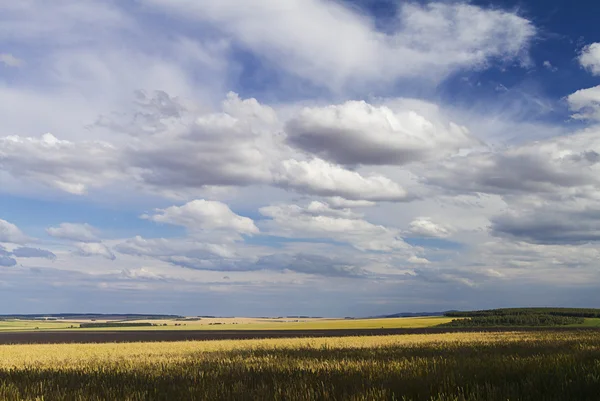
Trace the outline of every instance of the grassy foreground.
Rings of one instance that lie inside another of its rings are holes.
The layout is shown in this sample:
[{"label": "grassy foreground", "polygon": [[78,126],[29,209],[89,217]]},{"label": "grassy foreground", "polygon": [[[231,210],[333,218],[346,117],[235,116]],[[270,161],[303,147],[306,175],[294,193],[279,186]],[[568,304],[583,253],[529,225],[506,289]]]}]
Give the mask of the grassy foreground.
[{"label": "grassy foreground", "polygon": [[600,393],[600,336],[595,332],[552,332],[468,333],[396,336],[162,343],[39,345],[0,346],[0,399],[5,400],[352,400],[549,400],[597,400]]}]

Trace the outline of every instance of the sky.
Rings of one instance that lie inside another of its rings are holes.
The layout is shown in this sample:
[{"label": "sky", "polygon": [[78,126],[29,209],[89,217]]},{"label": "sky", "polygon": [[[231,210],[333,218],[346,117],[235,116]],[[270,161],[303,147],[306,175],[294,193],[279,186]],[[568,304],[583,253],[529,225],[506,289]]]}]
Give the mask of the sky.
[{"label": "sky", "polygon": [[600,307],[600,34],[596,19],[600,4],[562,0],[499,1],[303,0],[25,0],[0,4],[0,313],[156,313],[234,316],[371,316],[391,313],[520,306]]}]

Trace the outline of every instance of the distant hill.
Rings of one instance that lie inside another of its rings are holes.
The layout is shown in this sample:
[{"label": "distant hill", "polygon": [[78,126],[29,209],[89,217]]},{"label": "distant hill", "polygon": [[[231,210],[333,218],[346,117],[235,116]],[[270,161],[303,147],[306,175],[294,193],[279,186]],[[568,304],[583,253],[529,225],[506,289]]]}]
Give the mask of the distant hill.
[{"label": "distant hill", "polygon": [[427,317],[444,316],[445,314],[450,312],[451,311],[447,311],[445,312],[403,312],[394,314],[386,315],[373,316],[372,318],[389,318],[410,317]]}]

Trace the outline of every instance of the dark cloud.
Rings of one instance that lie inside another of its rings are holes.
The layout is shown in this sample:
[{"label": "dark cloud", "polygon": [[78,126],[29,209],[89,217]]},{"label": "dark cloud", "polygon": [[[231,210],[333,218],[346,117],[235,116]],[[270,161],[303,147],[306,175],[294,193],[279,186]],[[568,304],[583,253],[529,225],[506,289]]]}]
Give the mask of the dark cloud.
[{"label": "dark cloud", "polygon": [[293,146],[328,160],[347,165],[363,164],[368,165],[401,165],[455,152],[462,147],[473,145],[475,141],[470,137],[466,129],[452,123],[447,125],[431,121],[413,110],[407,109],[397,111],[385,106],[374,106],[363,101],[350,101],[340,105],[333,105],[321,108],[306,108],[286,124],[287,142]]},{"label": "dark cloud", "polygon": [[458,192],[473,192],[501,194],[556,194],[563,195],[567,191],[577,191],[583,187],[600,185],[600,157],[597,151],[589,148],[597,146],[593,131],[538,143],[538,142],[497,152],[473,153],[466,156],[449,159],[434,166],[424,172],[425,182]]},{"label": "dark cloud", "polygon": [[56,255],[50,251],[36,248],[25,247],[21,247],[15,249],[12,253],[13,256],[21,258],[44,258],[52,260],[56,259]]},{"label": "dark cloud", "polygon": [[255,266],[257,269],[278,270],[291,270],[299,273],[312,274],[333,277],[366,277],[366,272],[356,265],[343,260],[343,258],[331,258],[319,255],[301,254],[292,255],[282,254],[276,254],[263,257],[259,259]]},{"label": "dark cloud", "polygon": [[16,265],[17,261],[13,258],[10,256],[12,255],[10,252],[6,251],[6,249],[0,245],[0,266],[3,267],[12,267]]},{"label": "dark cloud", "polygon": [[548,206],[544,209],[508,213],[494,218],[491,226],[492,234],[537,244],[577,245],[592,242],[600,241],[600,209],[568,210],[562,210],[558,207]]}]

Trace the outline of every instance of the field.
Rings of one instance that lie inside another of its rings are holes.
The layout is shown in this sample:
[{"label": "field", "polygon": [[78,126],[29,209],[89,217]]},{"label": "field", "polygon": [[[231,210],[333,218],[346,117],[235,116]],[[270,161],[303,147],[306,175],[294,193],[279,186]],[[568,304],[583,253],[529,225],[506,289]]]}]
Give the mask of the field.
[{"label": "field", "polygon": [[[145,330],[260,330],[315,330],[338,329],[368,329],[391,328],[417,328],[430,327],[451,321],[451,318],[441,317],[418,317],[413,318],[363,319],[279,319],[257,318],[206,318],[196,321],[185,321],[173,319],[151,320],[129,320],[128,323],[151,323],[156,325],[149,327],[118,327],[117,330],[130,330],[134,331]],[[113,331],[117,328],[79,328],[80,323],[90,323],[90,320],[55,320],[51,321],[39,320],[12,320],[0,321],[0,332],[17,331],[94,330],[104,330]],[[105,319],[97,322],[106,323]]]},{"label": "field", "polygon": [[600,336],[598,331],[568,330],[539,332],[467,333],[363,337],[150,343],[45,345],[0,345],[0,400],[178,400],[427,400],[445,401],[456,400],[597,400],[600,392]]},{"label": "field", "polygon": [[[600,327],[600,318],[586,318],[582,326],[585,327]],[[579,326],[577,325],[572,325],[575,326]]]}]

